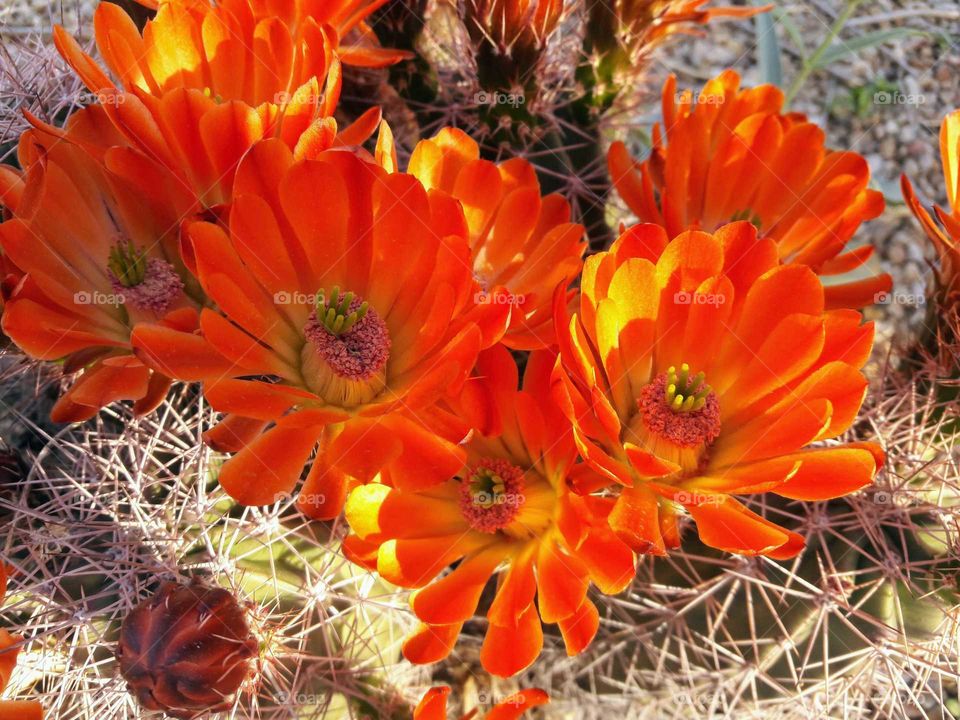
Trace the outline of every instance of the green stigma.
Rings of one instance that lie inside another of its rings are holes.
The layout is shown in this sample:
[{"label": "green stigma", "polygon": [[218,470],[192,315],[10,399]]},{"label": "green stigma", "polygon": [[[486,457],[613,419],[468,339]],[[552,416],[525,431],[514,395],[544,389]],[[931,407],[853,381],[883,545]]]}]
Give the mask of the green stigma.
[{"label": "green stigma", "polygon": [[348,332],[366,315],[368,308],[368,303],[364,301],[361,305],[351,312],[350,307],[356,295],[351,291],[341,295],[339,286],[334,286],[329,296],[322,290],[317,294],[316,317],[318,322],[322,324],[327,331],[334,335],[340,335]]},{"label": "green stigma", "polygon": [[500,497],[506,493],[506,482],[493,470],[486,467],[480,467],[472,475],[469,482],[470,492],[477,506],[486,508],[495,505]]},{"label": "green stigma", "polygon": [[731,217],[731,222],[747,220],[759,230],[761,229],[762,221],[758,214],[754,213],[751,209],[748,208],[735,212]]},{"label": "green stigma", "polygon": [[133,287],[142,283],[145,278],[147,267],[146,251],[137,251],[132,242],[128,240],[119,243],[111,249],[108,258],[108,269],[120,284],[124,287]]},{"label": "green stigma", "polygon": [[690,365],[683,363],[678,374],[676,367],[672,366],[668,369],[665,392],[665,400],[672,411],[679,412],[691,412],[702,409],[712,389],[705,381],[705,376],[702,371],[690,378]]}]

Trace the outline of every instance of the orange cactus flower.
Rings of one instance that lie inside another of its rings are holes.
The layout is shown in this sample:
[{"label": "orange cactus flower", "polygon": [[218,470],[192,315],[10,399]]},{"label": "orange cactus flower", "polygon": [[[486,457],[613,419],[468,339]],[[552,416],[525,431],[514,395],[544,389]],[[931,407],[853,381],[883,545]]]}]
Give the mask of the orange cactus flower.
[{"label": "orange cactus flower", "polygon": [[534,167],[525,159],[515,158],[499,164],[481,159],[477,143],[460,130],[445,128],[432,138],[418,143],[411,157],[408,170],[428,188],[442,190],[462,202],[468,223],[474,275],[478,283],[477,298],[505,327],[501,340],[505,345],[517,349],[538,349],[555,345],[552,314],[552,294],[558,285],[568,287],[581,269],[584,249],[583,226],[570,222],[570,206],[558,193],[542,196]]},{"label": "orange cactus flower", "polygon": [[[195,199],[194,213],[221,212],[230,200],[237,164],[255,142],[268,138],[282,139],[298,158],[309,157],[335,146],[358,145],[370,137],[380,122],[380,108],[372,108],[341,130],[333,116],[340,96],[342,77],[335,36],[319,27],[310,33],[310,47],[300,47],[289,62],[297,65],[297,74],[289,69],[277,79],[277,56],[284,53],[258,34],[249,46],[220,26],[230,16],[227,5],[208,7],[203,3],[189,3],[189,7],[174,2],[161,4],[162,31],[151,25],[144,32],[156,42],[155,73],[168,72],[163,82],[149,82],[130,68],[118,73],[124,81],[119,89],[67,33],[58,27],[54,35],[58,48],[102,106],[129,147],[106,149],[105,160],[113,172],[149,193],[172,184]],[[118,7],[103,2],[99,14],[108,57],[131,58],[123,37],[136,29],[130,24],[125,31],[112,26],[131,22]],[[190,42],[201,37],[200,26],[204,37],[214,36],[218,62],[191,73],[176,64],[191,55]],[[267,36],[284,46],[286,27],[271,15],[264,28],[273,28]],[[237,69],[238,56],[252,67],[266,67],[263,78]],[[206,21],[193,17],[202,5],[206,7]],[[33,123],[52,133],[56,131],[31,117]],[[314,27],[316,23],[308,18],[304,27]],[[239,15],[250,21],[249,10]]]},{"label": "orange cactus flower", "polygon": [[[4,690],[8,684],[17,660],[20,648],[20,638],[11,634],[5,629],[0,628],[0,693]],[[24,701],[0,700],[0,720],[42,720],[43,714],[42,705],[37,701]],[[0,561],[0,603],[2,603],[6,594],[9,572],[9,568]]]},{"label": "orange cactus flower", "polygon": [[[481,653],[482,665],[491,674],[508,677],[530,665],[541,652],[543,641],[541,622],[558,623],[569,656],[578,654],[592,641],[599,624],[598,610],[586,595],[591,581],[607,594],[622,591],[634,576],[634,555],[611,531],[606,521],[613,501],[581,497],[566,490],[572,476],[592,475],[588,467],[578,463],[570,426],[550,398],[550,376],[556,357],[551,351],[536,351],[529,357],[522,390],[518,391],[517,368],[507,348],[499,345],[481,354],[474,377],[464,389],[462,413],[475,429],[466,444],[466,459],[445,484],[413,491],[384,484],[368,484],[352,491],[344,512],[352,530],[343,547],[350,557],[395,584],[418,589],[410,602],[422,625],[405,643],[403,653],[412,662],[429,664],[450,654],[464,622],[473,616],[485,586],[502,565],[496,595],[487,613],[489,624]],[[439,573],[459,560],[456,569],[437,580]]]},{"label": "orange cactus flower", "polygon": [[[640,221],[661,224],[671,238],[690,228],[710,232],[730,221],[751,220],[765,237],[775,239],[781,261],[808,265],[822,276],[840,275],[863,265],[874,251],[868,245],[843,252],[861,222],[877,217],[884,209],[882,194],[868,188],[869,166],[857,153],[825,150],[823,131],[799,113],[782,113],[783,92],[771,84],[741,91],[739,74],[728,69],[706,84],[696,101],[689,91],[678,95],[674,76],[662,88],[663,126],[654,126],[652,154],[644,162],[634,162],[623,143],[613,143],[608,156],[610,174],[617,191]],[[883,274],[863,280],[829,286],[826,291],[828,307],[861,307],[874,302],[876,294],[891,290],[891,276]]]},{"label": "orange cactus flower", "polygon": [[960,110],[955,110],[943,119],[940,135],[940,146],[945,185],[950,208],[949,212],[938,207],[934,208],[934,218],[918,199],[908,178],[904,175],[901,179],[903,193],[906,203],[918,220],[934,246],[939,259],[938,280],[944,306],[955,309],[960,307]]},{"label": "orange cactus flower", "polygon": [[[506,698],[496,705],[490,712],[483,716],[485,720],[515,720],[530,708],[541,706],[549,702],[549,696],[541,689],[524,689]],[[412,720],[448,720],[446,705],[450,689],[446,687],[436,687],[429,690],[415,709]],[[460,720],[470,720],[477,717],[477,710],[472,710]]]},{"label": "orange cactus flower", "polygon": [[52,418],[60,423],[90,419],[102,407],[116,400],[133,400],[136,414],[151,411],[165,396],[171,380],[150,370],[131,354],[130,333],[136,323],[156,323],[192,330],[198,316],[190,292],[198,290],[181,262],[178,249],[179,216],[183,208],[173,204],[152,202],[105,169],[83,145],[118,141],[112,125],[101,108],[93,106],[73,114],[64,130],[53,136],[35,128],[22,135],[19,147],[20,164],[26,169],[22,175],[9,168],[0,173],[0,198],[13,217],[0,225],[0,249],[24,274],[8,292],[2,319],[3,330],[25,353],[39,360],[63,360],[65,373],[83,372],[52,409]]},{"label": "orange cactus flower", "polygon": [[179,379],[204,382],[205,397],[227,418],[206,436],[213,448],[238,453],[225,463],[218,479],[230,496],[247,505],[269,504],[293,490],[315,448],[317,452],[299,500],[303,511],[317,518],[336,517],[351,483],[370,481],[379,471],[397,478],[398,485],[417,488],[445,480],[462,465],[463,453],[456,444],[422,427],[436,400],[463,383],[480,347],[480,334],[473,321],[472,282],[463,212],[451,198],[426,191],[416,179],[406,174],[389,174],[351,152],[332,151],[298,162],[283,141],[272,139],[256,144],[239,167],[227,233],[220,224],[196,221],[184,225],[184,253],[207,295],[219,309],[201,311],[202,336],[150,325],[135,329],[133,342],[139,356],[159,370]]},{"label": "orange cactus flower", "polygon": [[[283,104],[278,96],[291,95],[312,77],[324,77],[330,64],[329,51],[334,50],[342,63],[374,67],[389,65],[407,56],[406,52],[381,49],[363,20],[387,0],[283,0],[278,2],[259,0],[222,0],[212,4],[206,0],[162,0],[158,3],[142,3],[157,8],[157,16],[147,22],[141,33],[125,10],[110,2],[100,2],[94,14],[95,41],[101,58],[126,91],[160,97],[173,88],[197,88],[220,100],[240,100],[253,107],[266,103]],[[60,26],[55,31],[56,45],[94,93],[113,84]],[[348,44],[340,40],[350,35]]]},{"label": "orange cactus flower", "polygon": [[586,260],[578,311],[568,321],[565,302],[557,301],[557,316],[562,362],[555,374],[555,386],[585,461],[605,477],[596,484],[579,484],[580,492],[620,487],[619,496],[608,520],[619,536],[638,551],[659,554],[679,544],[678,515],[683,509],[692,517],[704,544],[729,552],[784,558],[797,554],[805,544],[801,535],[777,526],[746,508],[733,496],[769,492],[791,499],[812,501],[839,497],[870,484],[884,456],[873,443],[827,444],[852,426],[868,386],[860,370],[872,349],[873,327],[853,309],[825,310],[825,292],[815,272],[803,264],[779,264],[775,240],[758,237],[753,224],[743,221],[722,226],[714,234],[690,230],[669,241],[663,228],[649,223],[628,229],[608,251]]}]

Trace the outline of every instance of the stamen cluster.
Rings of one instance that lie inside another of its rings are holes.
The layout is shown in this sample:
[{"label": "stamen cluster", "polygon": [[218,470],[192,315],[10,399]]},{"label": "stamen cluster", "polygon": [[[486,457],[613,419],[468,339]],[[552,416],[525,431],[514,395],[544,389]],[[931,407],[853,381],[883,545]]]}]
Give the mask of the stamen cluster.
[{"label": "stamen cluster", "polygon": [[316,309],[316,320],[321,324],[333,335],[341,335],[349,332],[357,322],[366,316],[369,304],[365,301],[354,306],[355,293],[347,292],[341,295],[339,286],[334,286],[329,296],[322,289],[318,294]]},{"label": "stamen cluster", "polygon": [[688,364],[683,363],[678,374],[675,366],[671,366],[667,371],[666,384],[664,395],[666,401],[671,410],[678,412],[690,412],[697,411],[703,408],[712,390],[710,386],[705,383],[705,374],[701,371],[691,378],[689,374],[690,369]]},{"label": "stamen cluster", "polygon": [[135,248],[131,241],[127,240],[118,243],[111,249],[108,260],[108,269],[113,279],[123,287],[132,287],[140,284],[144,281],[147,271],[148,260],[146,252]]},{"label": "stamen cluster", "polygon": [[460,506],[464,516],[475,529],[488,533],[493,533],[505,527],[515,519],[523,503],[523,471],[505,460],[485,458],[478,462],[471,474],[462,481],[461,488]]}]

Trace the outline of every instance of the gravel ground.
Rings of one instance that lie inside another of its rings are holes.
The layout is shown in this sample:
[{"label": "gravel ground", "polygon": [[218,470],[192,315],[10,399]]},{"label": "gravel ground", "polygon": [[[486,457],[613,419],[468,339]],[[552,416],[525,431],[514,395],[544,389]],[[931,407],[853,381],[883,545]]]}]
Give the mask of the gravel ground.
[{"label": "gravel ground", "polygon": [[54,23],[74,28],[85,26],[89,27],[95,2],[78,2],[74,0],[59,0],[52,2],[41,0],[13,0],[3,3],[0,9],[0,31],[5,34],[25,35],[32,33],[48,33]]}]

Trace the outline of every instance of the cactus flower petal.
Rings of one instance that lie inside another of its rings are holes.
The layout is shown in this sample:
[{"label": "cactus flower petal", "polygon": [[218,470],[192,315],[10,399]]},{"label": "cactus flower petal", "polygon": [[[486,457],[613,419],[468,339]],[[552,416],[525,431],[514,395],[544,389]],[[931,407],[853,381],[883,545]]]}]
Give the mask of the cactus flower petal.
[{"label": "cactus flower petal", "polygon": [[608,481],[579,482],[578,489],[598,500],[617,497],[606,519],[616,536],[640,553],[664,554],[679,542],[675,515],[684,511],[695,521],[703,543],[730,552],[786,559],[803,549],[803,538],[758,516],[731,496],[770,492],[801,500],[824,500],[849,494],[872,482],[882,461],[882,452],[870,442],[809,449],[810,444],[837,437],[851,426],[863,401],[867,382],[861,371],[872,337],[872,327],[851,310],[828,310],[823,285],[813,270],[801,264],[783,263],[751,222],[738,221],[710,233],[685,231],[662,247],[637,240],[659,234],[648,226],[627,230],[608,252],[590,258],[578,309],[568,321],[564,304],[558,305],[561,361],[555,372],[556,387],[587,465]]},{"label": "cactus flower petal", "polygon": [[[882,194],[869,188],[869,168],[865,159],[853,152],[830,151],[824,147],[824,133],[801,114],[783,112],[783,93],[772,84],[741,90],[739,74],[729,69],[707,83],[698,96],[677,94],[675,78],[670,78],[663,88],[663,126],[654,127],[654,146],[647,160],[634,162],[623,143],[614,143],[608,154],[608,167],[615,188],[640,221],[661,224],[672,238],[690,227],[712,232],[731,221],[750,220],[764,237],[774,241],[782,261],[807,265],[824,276],[846,271],[865,262],[870,253],[839,255],[861,223],[879,216],[884,206]],[[877,294],[890,290],[890,275],[883,275],[829,287],[827,297],[829,307],[862,307],[876,302]]]}]

